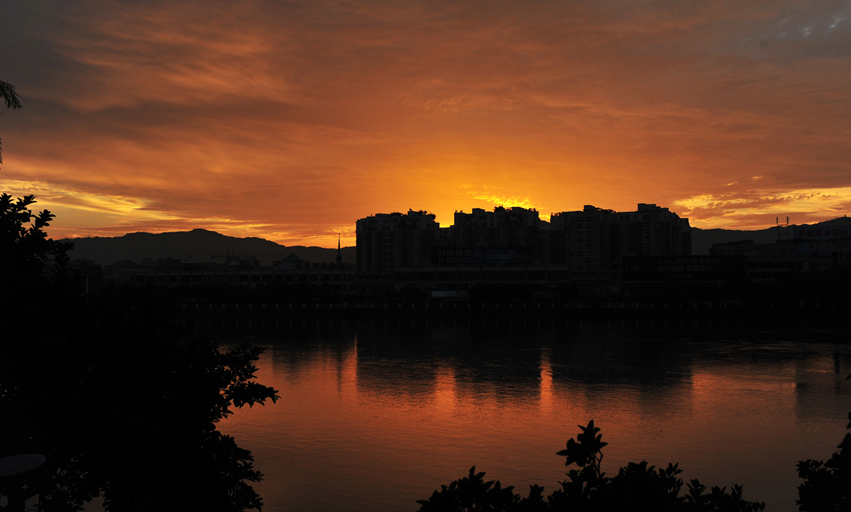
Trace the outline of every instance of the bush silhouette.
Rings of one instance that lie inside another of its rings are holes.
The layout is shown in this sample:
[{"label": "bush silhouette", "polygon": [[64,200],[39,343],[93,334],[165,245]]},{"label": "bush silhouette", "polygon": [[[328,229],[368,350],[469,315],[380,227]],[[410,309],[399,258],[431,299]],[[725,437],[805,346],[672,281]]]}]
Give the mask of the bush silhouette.
[{"label": "bush silhouette", "polygon": [[[851,510],[851,434],[847,434],[839,445],[839,449],[827,462],[811,460],[800,461],[798,465],[798,474],[804,481],[799,487],[799,499],[797,503],[801,512],[841,512]],[[851,429],[851,412],[848,416],[849,422],[845,428]]]},{"label": "bush silhouette", "polygon": [[236,408],[277,400],[277,391],[254,380],[260,348],[244,346],[224,352],[168,318],[168,311],[158,300],[117,295],[86,297],[65,271],[68,245],[52,242],[43,230],[54,216],[48,211],[32,212],[33,195],[15,201],[6,193],[0,197],[0,258],[5,296],[0,312],[3,340],[0,346],[0,415],[4,429],[0,441],[0,457],[37,453],[46,457],[46,462],[24,485],[17,481],[0,480],[0,492],[10,503],[22,504],[27,497],[39,494],[39,510],[78,510],[94,497],[101,496],[108,511],[212,511],[233,512],[262,507],[262,501],[250,484],[263,476],[254,467],[251,453],[217,430],[217,423]]},{"label": "bush silhouette", "polygon": [[764,509],[765,503],[751,502],[744,499],[741,486],[733,485],[728,492],[726,488],[712,487],[709,491],[696,479],[687,484],[687,493],[680,495],[684,482],[677,476],[682,472],[675,463],[663,468],[656,468],[645,461],[638,463],[631,462],[621,468],[616,476],[609,478],[602,470],[603,448],[607,445],[592,419],[587,426],[578,425],[581,431],[576,438],[568,440],[566,448],[556,454],[566,457],[566,466],[577,465],[567,472],[567,480],[561,482],[561,487],[544,499],[544,487],[532,485],[526,497],[515,494],[512,487],[502,487],[499,481],[484,481],[484,472],[476,473],[473,466],[468,476],[441,487],[426,500],[419,500],[420,512],[463,512],[482,511],[505,512],[537,512],[552,511],[575,512],[756,512]]}]

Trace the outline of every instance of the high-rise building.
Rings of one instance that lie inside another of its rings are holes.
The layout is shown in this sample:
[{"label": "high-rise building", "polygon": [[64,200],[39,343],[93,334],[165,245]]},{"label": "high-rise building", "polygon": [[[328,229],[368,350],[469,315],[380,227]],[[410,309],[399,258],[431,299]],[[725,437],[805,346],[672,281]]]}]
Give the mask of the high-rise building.
[{"label": "high-rise building", "polygon": [[691,254],[691,229],[687,218],[681,218],[667,208],[663,208],[656,205],[639,203],[635,212],[618,212],[616,216],[619,222],[629,227],[622,231],[622,254],[626,256],[666,256],[681,255],[686,256]]},{"label": "high-rise building", "polygon": [[467,251],[471,249],[476,250],[475,254],[490,254],[494,261],[501,260],[500,256],[511,254],[514,262],[530,263],[534,261],[540,262],[542,257],[541,234],[547,224],[540,219],[537,210],[518,207],[505,208],[497,206],[492,213],[475,207],[470,214],[460,211],[455,212],[454,225],[450,227],[440,243],[442,248]]},{"label": "high-rise building", "polygon": [[377,291],[409,286],[466,290],[485,282],[490,286],[526,286],[532,284],[544,290],[567,283],[589,283],[584,289],[586,293],[604,293],[620,281],[625,257],[690,256],[691,239],[688,219],[682,219],[667,209],[651,204],[639,204],[635,212],[617,212],[588,205],[582,211],[553,213],[550,223],[543,221],[534,209],[496,207],[492,212],[476,208],[470,213],[456,211],[453,226],[440,229],[431,213],[410,210],[406,213],[377,214],[357,221],[357,271],[363,290]]},{"label": "high-rise building", "polygon": [[593,280],[608,278],[618,251],[619,227],[613,210],[601,209],[587,204],[582,211],[564,212],[556,213],[551,216],[549,238],[548,263],[566,265],[572,279]]},{"label": "high-rise building", "polygon": [[378,214],[358,220],[356,224],[357,256],[357,272],[364,274],[387,274],[395,268],[406,267],[420,267],[432,264],[432,254],[436,244],[438,228],[434,215],[426,212],[409,210],[407,214],[398,213]]},{"label": "high-rise building", "polygon": [[548,264],[567,264],[572,280],[594,280],[611,279],[621,268],[623,256],[682,256],[691,254],[691,237],[688,219],[683,219],[668,209],[652,204],[639,203],[635,212],[618,212],[587,205],[580,211],[553,213],[550,223],[549,242],[546,252]]}]

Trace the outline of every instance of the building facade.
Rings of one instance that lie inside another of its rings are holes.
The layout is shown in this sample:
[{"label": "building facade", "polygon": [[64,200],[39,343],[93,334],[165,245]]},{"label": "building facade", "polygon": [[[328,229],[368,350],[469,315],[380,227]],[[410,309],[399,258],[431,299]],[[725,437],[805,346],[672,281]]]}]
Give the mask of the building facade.
[{"label": "building facade", "polygon": [[357,220],[356,227],[356,268],[360,283],[367,283],[362,291],[375,292],[392,288],[392,275],[395,268],[428,266],[432,264],[432,254],[437,244],[438,232],[438,225],[433,214],[422,211],[409,210],[407,214],[398,213],[378,214]]},{"label": "building facade", "polygon": [[563,212],[552,214],[548,236],[548,263],[569,266],[571,278],[578,281],[603,281],[616,279],[622,270],[623,258],[641,256],[687,256],[691,254],[691,239],[689,222],[667,209],[651,204],[640,203],[634,212],[619,212],[587,205],[580,211]]},{"label": "building facade", "polygon": [[554,213],[549,223],[541,219],[535,209],[497,207],[491,212],[476,208],[469,213],[455,212],[453,227],[440,228],[431,213],[410,210],[406,213],[377,214],[357,221],[357,273],[366,293],[403,286],[464,291],[477,284],[523,285],[536,284],[542,292],[548,284],[593,283],[596,293],[621,279],[624,257],[645,256],[687,256],[692,253],[689,222],[669,210],[652,204],[639,204],[635,212],[617,212],[586,205],[582,211]]}]

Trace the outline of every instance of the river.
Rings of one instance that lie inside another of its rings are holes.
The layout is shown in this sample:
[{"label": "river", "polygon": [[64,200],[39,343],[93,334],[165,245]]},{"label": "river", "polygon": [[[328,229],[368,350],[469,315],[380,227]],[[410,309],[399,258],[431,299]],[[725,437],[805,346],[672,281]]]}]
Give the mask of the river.
[{"label": "river", "polygon": [[258,380],[279,390],[278,403],[242,409],[221,423],[221,429],[255,454],[255,465],[266,477],[254,488],[262,495],[266,511],[412,511],[437,488],[467,474],[471,466],[525,494],[529,484],[538,483],[551,492],[565,476],[564,458],[554,454],[592,418],[609,444],[604,450],[603,469],[611,475],[625,462],[645,460],[657,466],[679,461],[683,480],[697,478],[705,485],[744,484],[745,498],[767,502],[767,511],[796,511],[799,459],[829,459],[844,435],[851,402],[851,348],[844,334],[772,327],[689,324],[635,319],[626,321],[573,320],[543,324],[502,318],[483,321],[391,319],[362,321],[306,322],[295,328],[246,338],[266,349],[258,363]]}]

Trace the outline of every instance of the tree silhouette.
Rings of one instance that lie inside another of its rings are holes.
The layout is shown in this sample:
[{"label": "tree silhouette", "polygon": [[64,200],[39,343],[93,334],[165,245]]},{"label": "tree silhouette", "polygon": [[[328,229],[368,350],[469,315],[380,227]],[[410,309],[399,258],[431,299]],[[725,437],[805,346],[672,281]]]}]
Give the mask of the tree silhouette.
[{"label": "tree silhouette", "polygon": [[1,193],[0,198],[0,260],[0,274],[6,287],[25,286],[33,287],[40,285],[39,281],[46,268],[51,267],[56,275],[64,274],[68,260],[67,252],[73,248],[73,244],[54,241],[47,236],[44,230],[55,217],[50,211],[44,210],[36,214],[29,209],[36,201],[34,196],[30,195],[14,200],[9,194]]},{"label": "tree silhouette", "polygon": [[[225,351],[169,319],[167,305],[147,297],[120,292],[87,298],[64,271],[69,246],[49,239],[44,230],[54,216],[48,211],[33,213],[34,196],[14,200],[6,193],[0,197],[0,268],[4,286],[0,320],[3,341],[0,345],[0,417],[4,426],[0,440],[0,457],[32,453],[44,454],[46,462],[28,482],[29,494],[39,494],[39,510],[78,510],[94,497],[101,496],[108,511],[238,511],[261,508],[262,501],[250,485],[263,477],[254,467],[251,453],[217,430],[217,423],[244,405],[251,406],[279,398],[276,391],[255,381],[256,361],[262,349],[244,346]],[[0,495],[13,496],[22,492],[21,484],[0,478]]]},{"label": "tree silhouette", "polygon": [[[838,447],[839,451],[834,453],[827,462],[809,459],[804,461],[800,461],[798,465],[798,473],[803,482],[799,487],[799,498],[797,502],[800,512],[838,512],[851,510],[851,433],[847,433]],[[847,428],[851,430],[851,412],[849,412]]]},{"label": "tree silhouette", "polygon": [[602,441],[602,436],[592,420],[587,426],[578,425],[581,431],[576,438],[568,440],[566,449],[556,454],[566,457],[566,466],[576,465],[579,469],[569,469],[566,481],[561,482],[561,487],[544,499],[544,487],[532,485],[526,497],[513,493],[513,487],[502,487],[499,481],[484,482],[484,472],[476,473],[474,466],[470,471],[469,476],[444,485],[427,500],[419,500],[420,512],[543,512],[548,511],[583,512],[757,512],[764,509],[765,503],[748,501],[743,498],[742,486],[733,485],[730,490],[713,486],[709,491],[696,479],[687,484],[687,493],[680,495],[684,482],[677,476],[682,472],[676,464],[669,464],[665,469],[652,467],[645,461],[638,463],[631,462],[621,468],[615,477],[607,477],[601,467],[603,457],[602,450],[608,443]]},{"label": "tree silhouette", "polygon": [[[16,93],[15,88],[13,85],[3,81],[0,81],[0,96],[4,101],[7,109],[10,108],[16,109],[17,108],[23,108]],[[0,165],[3,162],[2,157],[2,139],[0,139]]]}]

